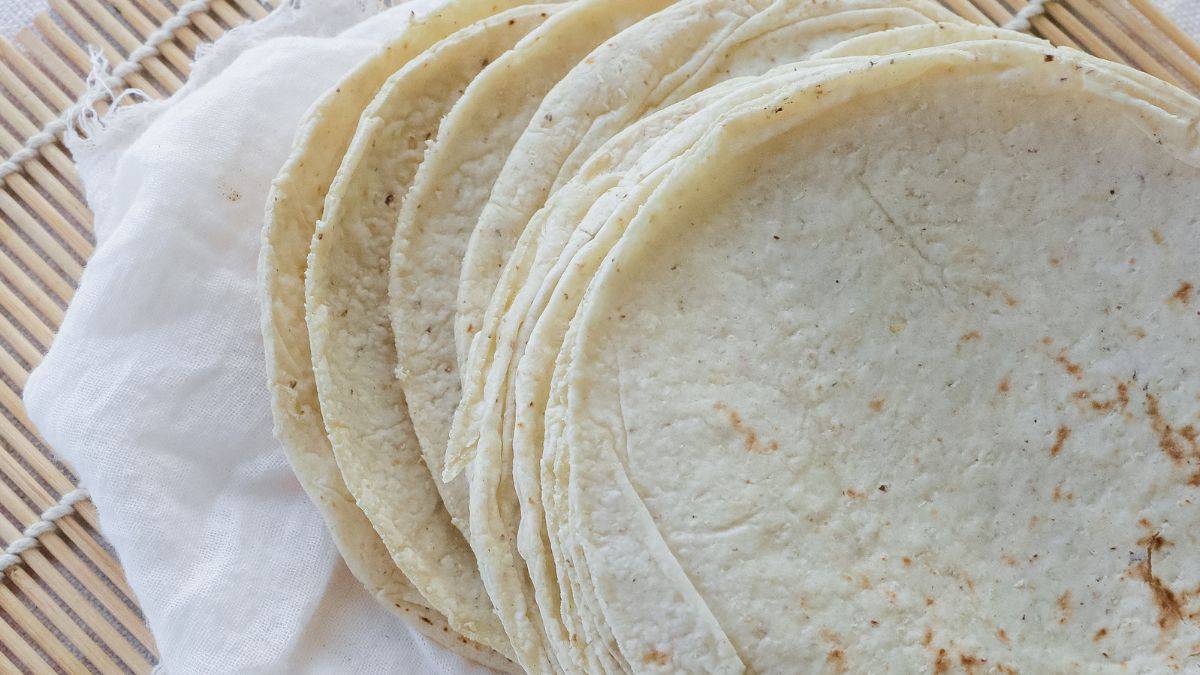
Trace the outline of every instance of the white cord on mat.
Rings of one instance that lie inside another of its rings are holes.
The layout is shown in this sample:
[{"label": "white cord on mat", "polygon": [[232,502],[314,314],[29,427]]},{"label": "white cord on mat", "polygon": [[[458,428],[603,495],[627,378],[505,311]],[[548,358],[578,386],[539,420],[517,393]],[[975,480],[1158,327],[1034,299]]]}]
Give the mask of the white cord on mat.
[{"label": "white cord on mat", "polygon": [[89,495],[85,488],[76,488],[62,496],[58,503],[41,514],[39,521],[32,524],[23,531],[22,536],[11,543],[0,557],[0,575],[11,567],[21,563],[23,553],[40,545],[38,538],[56,528],[55,521],[73,513],[75,504],[88,499]]},{"label": "white cord on mat", "polygon": [[156,30],[149,35],[144,43],[130,53],[125,61],[117,66],[109,75],[98,82],[101,86],[90,86],[76,103],[67,108],[60,116],[46,124],[42,130],[27,139],[23,147],[0,165],[0,180],[19,171],[23,163],[36,157],[41,148],[57,141],[59,135],[66,131],[79,114],[89,109],[106,96],[111,96],[113,90],[122,86],[126,77],[142,69],[142,61],[158,54],[162,44],[172,39],[174,32],[190,24],[191,16],[208,10],[212,0],[193,0],[181,6],[175,15],[168,19]]},{"label": "white cord on mat", "polygon": [[1014,15],[1012,19],[1004,24],[1003,28],[1016,31],[1027,32],[1031,30],[1031,19],[1046,12],[1046,5],[1055,0],[1031,0],[1028,4]]}]

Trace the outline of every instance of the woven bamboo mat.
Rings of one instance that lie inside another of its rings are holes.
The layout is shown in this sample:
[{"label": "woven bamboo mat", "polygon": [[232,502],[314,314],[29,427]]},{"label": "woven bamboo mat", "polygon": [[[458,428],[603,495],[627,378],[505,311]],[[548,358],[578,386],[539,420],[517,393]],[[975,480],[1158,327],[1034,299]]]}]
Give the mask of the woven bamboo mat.
[{"label": "woven bamboo mat", "polygon": [[[91,220],[72,161],[59,143],[45,145],[16,172],[5,177],[0,195],[0,441],[0,541],[9,546],[75,487],[75,477],[39,439],[18,398],[28,374],[48,347],[92,248]],[[189,9],[186,23],[124,80],[156,99],[168,96],[186,80],[196,47],[237,25],[264,16],[275,0],[211,0],[201,6],[186,0],[48,0],[49,10],[11,40],[0,38],[0,153],[9,158],[82,94],[90,64],[87,45],[97,47],[113,65],[121,63],[167,21]],[[11,566],[0,586],[0,672],[148,672],[156,661],[155,647],[117,561],[98,531],[96,514],[87,500],[80,501]],[[1047,39],[1136,67],[1200,94],[1200,48],[1147,0],[1058,0],[1032,21],[1033,31]],[[1027,4],[1027,0],[941,0],[950,9],[980,23],[1001,25]]]}]

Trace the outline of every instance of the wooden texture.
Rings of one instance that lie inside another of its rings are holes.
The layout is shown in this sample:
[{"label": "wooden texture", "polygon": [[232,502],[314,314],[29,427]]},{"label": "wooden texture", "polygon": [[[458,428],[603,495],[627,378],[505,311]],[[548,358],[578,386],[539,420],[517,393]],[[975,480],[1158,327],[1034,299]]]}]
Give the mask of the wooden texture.
[{"label": "wooden texture", "polygon": [[[0,430],[0,542],[6,545],[74,486],[75,477],[39,439],[18,397],[29,373],[47,349],[92,249],[91,218],[69,154],[57,143],[5,179],[0,194]],[[156,660],[154,645],[118,563],[99,532],[95,511],[84,502],[34,549],[0,583],[0,671],[149,672]],[[115,66],[183,5],[186,0],[48,0],[49,11],[10,39],[0,38],[0,155],[9,156],[82,94],[90,64],[87,45],[96,46]],[[1147,0],[1059,0],[1032,21],[1035,32],[1048,40],[1129,64],[1200,94],[1200,48]],[[208,11],[197,15],[126,81],[155,98],[167,97],[186,80],[196,48],[238,24],[265,16],[274,0],[213,0]],[[976,22],[1001,25],[1027,4],[1027,0],[941,0],[948,8]]]}]

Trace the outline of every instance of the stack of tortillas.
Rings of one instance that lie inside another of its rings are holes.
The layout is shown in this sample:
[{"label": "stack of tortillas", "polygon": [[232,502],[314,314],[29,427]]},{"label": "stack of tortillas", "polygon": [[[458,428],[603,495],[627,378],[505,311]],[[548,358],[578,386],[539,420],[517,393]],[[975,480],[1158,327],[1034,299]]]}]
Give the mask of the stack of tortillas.
[{"label": "stack of tortillas", "polygon": [[436,640],[500,670],[536,672],[1152,672],[1200,669],[1200,100],[1149,76],[1020,33],[969,24],[929,0],[587,0],[541,4],[500,0],[453,0],[410,23],[311,110],[269,200],[262,260],[264,328],[278,434],[356,577],[380,599]]}]

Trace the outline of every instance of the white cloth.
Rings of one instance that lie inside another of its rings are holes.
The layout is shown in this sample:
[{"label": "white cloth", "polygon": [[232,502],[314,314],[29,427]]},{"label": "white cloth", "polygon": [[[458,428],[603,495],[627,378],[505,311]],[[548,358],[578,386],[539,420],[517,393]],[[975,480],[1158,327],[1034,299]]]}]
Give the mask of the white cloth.
[{"label": "white cloth", "polygon": [[278,12],[257,25],[234,31],[204,55],[186,89],[168,101],[127,108],[89,139],[70,141],[94,212],[98,245],[49,355],[29,379],[25,394],[29,414],[51,446],[73,465],[92,494],[106,535],[117,551],[158,643],[164,671],[177,672],[468,672],[476,668],[418,636],[364,592],[342,564],[318,514],[294,478],[272,433],[255,280],[260,230],[268,185],[288,154],[297,122],[317,97],[405,22],[412,6],[391,9],[337,37],[328,37],[372,14],[360,0],[325,0]]},{"label": "white cloth", "polygon": [[1154,0],[1186,33],[1195,38],[1200,38],[1200,0]]}]

